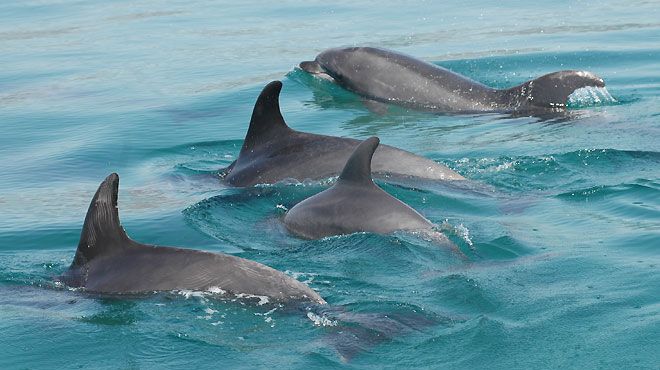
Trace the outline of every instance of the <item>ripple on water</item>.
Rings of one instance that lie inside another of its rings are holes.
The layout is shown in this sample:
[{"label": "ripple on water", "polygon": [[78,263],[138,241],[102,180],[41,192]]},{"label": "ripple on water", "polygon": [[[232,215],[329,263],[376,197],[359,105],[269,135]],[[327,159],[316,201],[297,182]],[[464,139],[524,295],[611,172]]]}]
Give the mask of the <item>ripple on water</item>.
[{"label": "ripple on water", "polygon": [[596,184],[610,184],[614,181],[627,178],[635,181],[642,172],[654,177],[653,173],[660,164],[660,152],[606,149],[583,149],[564,153],[543,154],[534,156],[466,158],[459,159],[454,162],[457,169],[473,180],[483,180],[500,188],[509,189],[513,191],[558,189],[572,187],[574,183],[581,184],[588,182]]}]

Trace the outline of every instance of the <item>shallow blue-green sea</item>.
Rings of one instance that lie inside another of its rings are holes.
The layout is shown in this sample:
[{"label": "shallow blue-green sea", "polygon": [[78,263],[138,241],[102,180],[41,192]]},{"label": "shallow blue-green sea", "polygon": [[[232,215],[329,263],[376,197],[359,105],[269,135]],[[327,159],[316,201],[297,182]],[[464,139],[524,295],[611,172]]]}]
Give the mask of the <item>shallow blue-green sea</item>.
[{"label": "shallow blue-green sea", "polygon": [[[296,368],[303,369],[342,366],[360,368],[605,368],[609,369],[660,368],[660,4],[656,1],[575,1],[535,2],[447,1],[373,2],[277,1],[97,1],[24,0],[0,2],[0,368]],[[378,135],[385,144],[401,147],[449,166],[470,180],[468,185],[377,183],[437,224],[465,252],[466,260],[416,235],[397,234],[386,236],[364,233],[304,242],[286,233],[280,221],[285,209],[328,186],[329,181],[235,189],[225,187],[216,175],[238,155],[256,97],[267,81],[282,79],[281,109],[290,126],[301,131],[359,138]],[[65,271],[73,259],[85,213],[96,187],[111,171],[121,174],[119,205],[123,226],[136,241],[234,254],[272,266],[310,285],[328,301],[329,307],[291,307],[213,298],[198,292],[176,292],[128,298],[94,296],[53,284],[53,277]],[[549,72],[565,69],[590,70],[605,79],[611,100],[579,95],[567,114],[539,117],[501,115],[435,115],[392,108],[385,114],[371,113],[357,96],[307,75],[295,67],[326,48],[351,45],[379,46],[411,54],[495,87],[508,87]]]}]

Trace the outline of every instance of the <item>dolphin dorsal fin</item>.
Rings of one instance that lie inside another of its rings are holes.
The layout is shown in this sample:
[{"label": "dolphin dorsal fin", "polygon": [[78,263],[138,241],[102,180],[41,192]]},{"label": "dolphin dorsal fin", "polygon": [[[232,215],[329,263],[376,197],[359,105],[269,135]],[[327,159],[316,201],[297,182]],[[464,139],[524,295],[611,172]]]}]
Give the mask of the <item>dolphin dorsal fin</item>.
[{"label": "dolphin dorsal fin", "polygon": [[291,131],[284,120],[280,110],[279,97],[282,87],[282,82],[278,81],[272,81],[264,87],[257,100],[254,107],[249,127],[241,152],[249,151],[261,144],[273,139],[279,133]]},{"label": "dolphin dorsal fin", "polygon": [[119,176],[115,173],[112,173],[101,183],[90,204],[83,226],[79,243],[74,260],[73,265],[82,265],[101,255],[106,255],[112,253],[130,246],[132,242],[125,232],[120,223],[117,205],[118,195]]},{"label": "dolphin dorsal fin", "polygon": [[379,144],[379,137],[371,137],[359,144],[346,163],[339,177],[339,183],[373,184],[371,173],[371,163],[373,155]]}]

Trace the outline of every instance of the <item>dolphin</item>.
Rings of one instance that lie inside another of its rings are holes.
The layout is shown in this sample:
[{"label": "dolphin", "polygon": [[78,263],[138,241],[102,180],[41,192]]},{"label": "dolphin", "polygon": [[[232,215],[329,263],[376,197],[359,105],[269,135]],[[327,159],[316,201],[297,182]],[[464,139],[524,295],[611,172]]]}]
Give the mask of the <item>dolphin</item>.
[{"label": "dolphin", "polygon": [[314,61],[305,61],[300,63],[300,68],[308,72],[333,81],[351,91],[376,102],[395,104],[408,108],[439,113],[517,112],[523,111],[560,111],[566,108],[568,97],[577,89],[585,87],[605,87],[604,80],[588,71],[568,70],[550,73],[508,89],[495,89],[439,66],[390,50],[371,47],[349,47],[328,49],[319,54]]},{"label": "dolphin", "polygon": [[371,160],[380,142],[377,137],[371,137],[360,144],[347,161],[337,181],[332,187],[297,204],[285,214],[283,222],[288,232],[307,239],[317,239],[330,236],[348,234],[358,232],[368,232],[387,234],[400,230],[405,231],[418,231],[430,235],[439,235],[443,242],[449,243],[448,239],[434,230],[434,224],[409,206],[385,192],[373,182],[371,174]]},{"label": "dolphin", "polygon": [[[224,180],[228,185],[243,187],[263,183],[270,184],[289,179],[303,181],[308,179],[317,180],[337,176],[355,148],[359,145],[360,141],[355,139],[312,134],[293,130],[285,122],[280,111],[279,96],[282,86],[281,81],[273,81],[265,86],[257,99],[246,136],[238,158],[223,171]],[[378,177],[387,177],[418,178],[430,180],[466,180],[462,176],[445,166],[431,160],[391,146],[383,145],[376,151],[373,160],[373,169]]]},{"label": "dolphin", "polygon": [[259,263],[230,255],[188,249],[141,244],[130,239],[120,224],[117,205],[119,178],[116,173],[111,173],[100,185],[89,206],[74,259],[68,270],[56,279],[71,287],[81,288],[89,292],[107,294],[136,294],[160,291],[197,290],[220,294],[229,294],[240,297],[265,297],[280,302],[300,301],[325,304],[324,299],[306,285],[281,272]]}]

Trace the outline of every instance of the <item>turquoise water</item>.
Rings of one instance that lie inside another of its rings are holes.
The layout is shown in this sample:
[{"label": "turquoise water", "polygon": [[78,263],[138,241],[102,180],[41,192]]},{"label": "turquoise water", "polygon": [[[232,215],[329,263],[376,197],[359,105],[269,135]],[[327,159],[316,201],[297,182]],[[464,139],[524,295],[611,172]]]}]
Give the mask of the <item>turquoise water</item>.
[{"label": "turquoise water", "polygon": [[[584,368],[658,368],[660,359],[660,21],[657,1],[558,1],[550,5],[506,1],[396,2],[239,2],[235,4],[206,1],[25,1],[0,2],[0,331],[0,368],[188,368],[283,367]],[[442,162],[473,181],[466,187],[421,183],[416,186],[380,185],[439,225],[469,257],[467,262],[416,236],[359,234],[304,242],[285,234],[279,220],[285,208],[327,187],[327,183],[227,189],[213,175],[237,157],[256,96],[273,79],[283,80],[281,107],[288,124],[301,131],[364,138],[377,134],[385,142]],[[119,205],[124,227],[136,241],[230,253],[271,265],[311,285],[332,305],[327,308],[291,308],[217,300],[192,292],[125,299],[92,296],[54,286],[51,280],[71,263],[88,203],[101,180],[112,171],[121,174]],[[386,115],[372,114],[355,95],[309,77],[294,67],[326,48],[356,44],[387,47],[423,58],[493,86],[510,86],[557,69],[586,69],[603,77],[617,102],[577,101],[568,114],[554,117],[516,117],[494,114],[458,116],[416,113],[394,108]]]}]

